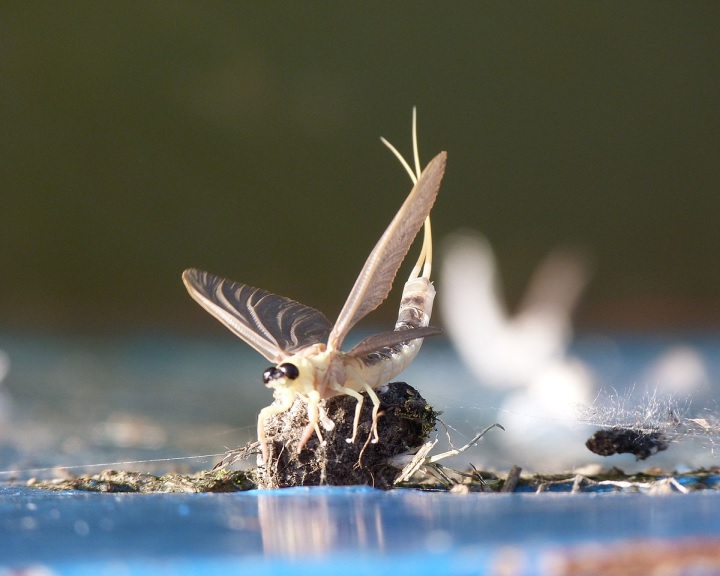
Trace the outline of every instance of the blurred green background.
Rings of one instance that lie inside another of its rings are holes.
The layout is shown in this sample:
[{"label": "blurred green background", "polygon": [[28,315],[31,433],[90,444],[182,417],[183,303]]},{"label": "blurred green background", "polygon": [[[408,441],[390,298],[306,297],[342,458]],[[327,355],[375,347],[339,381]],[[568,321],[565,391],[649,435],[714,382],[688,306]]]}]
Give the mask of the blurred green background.
[{"label": "blurred green background", "polygon": [[[0,11],[0,329],[111,332],[158,330],[220,333],[225,330],[188,298],[179,276],[190,265],[292,297],[319,308],[334,319],[367,255],[411,187],[406,175],[377,138],[383,134],[409,155],[411,107],[418,105],[421,155],[425,162],[441,149],[449,152],[448,172],[433,216],[436,239],[461,226],[482,230],[496,248],[510,302],[518,298],[536,262],[557,244],[579,244],[593,254],[598,269],[579,316],[581,326],[595,328],[664,328],[720,326],[720,2],[396,2],[392,3],[176,2],[8,2]],[[373,318],[384,323],[395,315],[397,297]]]}]

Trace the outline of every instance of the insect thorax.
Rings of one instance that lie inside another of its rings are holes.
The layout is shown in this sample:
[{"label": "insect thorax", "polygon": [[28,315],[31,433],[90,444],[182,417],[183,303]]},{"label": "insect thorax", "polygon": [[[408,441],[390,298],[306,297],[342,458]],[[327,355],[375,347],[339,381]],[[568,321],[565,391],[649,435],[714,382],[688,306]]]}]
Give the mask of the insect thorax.
[{"label": "insect thorax", "polygon": [[307,348],[287,358],[280,364],[265,371],[264,380],[266,386],[275,390],[276,396],[284,396],[298,394],[305,396],[314,390],[320,388],[325,379],[326,373],[330,364],[331,353],[325,349],[325,344],[318,344]]}]

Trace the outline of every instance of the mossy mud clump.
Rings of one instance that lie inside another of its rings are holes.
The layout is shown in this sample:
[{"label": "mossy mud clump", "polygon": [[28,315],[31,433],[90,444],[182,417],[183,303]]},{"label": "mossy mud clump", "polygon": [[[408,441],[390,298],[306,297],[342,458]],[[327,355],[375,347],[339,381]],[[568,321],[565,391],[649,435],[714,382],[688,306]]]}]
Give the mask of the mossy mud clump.
[{"label": "mossy mud clump", "polygon": [[368,485],[380,488],[390,488],[401,471],[389,463],[393,456],[415,451],[426,443],[435,427],[438,415],[414,388],[404,383],[391,383],[376,391],[381,403],[378,420],[379,442],[370,442],[373,404],[367,394],[363,394],[363,404],[357,436],[354,444],[347,441],[352,435],[353,423],[357,402],[350,396],[340,395],[321,402],[320,406],[325,424],[320,426],[324,442],[314,434],[298,454],[297,445],[308,425],[307,404],[298,397],[291,409],[269,419],[265,429],[269,450],[269,462],[249,471],[230,470],[230,465],[255,455],[259,451],[258,442],[230,452],[213,470],[189,475],[175,474],[156,476],[147,473],[107,470],[93,476],[68,478],[46,481],[32,481],[28,484],[41,489],[58,490],[78,490],[100,492],[228,492],[259,488],[325,485]]},{"label": "mossy mud clump", "polygon": [[352,437],[356,400],[350,396],[340,395],[321,402],[321,413],[326,414],[325,425],[320,425],[323,442],[314,434],[299,453],[296,448],[308,424],[306,403],[297,398],[291,409],[269,419],[265,428],[269,451],[268,462],[252,472],[257,485],[262,488],[275,488],[316,485],[368,485],[380,488],[390,488],[400,471],[389,463],[392,457],[415,450],[427,442],[430,434],[435,429],[437,414],[415,389],[404,383],[391,383],[376,391],[380,401],[378,424],[379,441],[373,444],[371,433],[373,403],[365,393],[356,441],[351,443],[346,440]]}]

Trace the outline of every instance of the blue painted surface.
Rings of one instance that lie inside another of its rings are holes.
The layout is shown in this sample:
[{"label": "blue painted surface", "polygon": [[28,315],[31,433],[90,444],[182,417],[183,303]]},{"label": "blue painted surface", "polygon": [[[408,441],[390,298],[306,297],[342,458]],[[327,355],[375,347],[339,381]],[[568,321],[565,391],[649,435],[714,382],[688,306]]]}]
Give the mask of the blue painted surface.
[{"label": "blue painted surface", "polygon": [[367,488],[310,488],[223,494],[142,494],[51,493],[7,485],[0,487],[0,565],[12,568],[42,565],[63,574],[141,574],[166,570],[179,574],[236,572],[280,574],[388,574],[409,573],[478,574],[496,564],[509,548],[523,553],[523,573],[537,573],[548,550],[567,549],[589,543],[611,545],[623,541],[664,538],[670,541],[691,537],[720,538],[720,494],[714,491],[659,496],[586,494],[468,494],[424,493],[407,490],[383,492]]},{"label": "blue painted surface", "polygon": [[[598,544],[612,550],[626,543],[641,550],[648,539],[670,544],[703,538],[720,543],[720,492],[713,490],[658,496],[639,494],[566,494],[570,484],[553,486],[544,494],[469,494],[465,496],[400,490],[385,493],[366,488],[320,488],[228,494],[141,494],[53,493],[0,483],[0,571],[41,565],[59,574],[272,574],[300,576],[307,574],[483,574],[507,565],[509,553],[518,563],[513,574],[546,574],[547,559],[558,550],[582,555],[586,544]],[[87,345],[73,341],[45,343],[4,338],[0,345],[12,358],[12,368],[0,392],[0,480],[57,475],[54,465],[80,465],[76,473],[94,473],[103,468],[163,472],[177,463],[207,469],[219,460],[225,447],[239,446],[253,433],[256,414],[269,400],[267,390],[256,382],[266,364],[239,345],[201,347],[198,343],[132,341],[132,345]],[[458,444],[491,422],[502,420],[498,399],[476,385],[445,346],[430,341],[405,376],[443,412]],[[642,382],[647,363],[669,345],[669,341],[615,339],[613,346],[580,346],[580,354],[615,387]],[[528,469],[524,455],[532,451],[533,434],[510,429],[503,433],[516,446],[499,445],[500,432],[488,435],[477,447],[454,458],[454,467],[465,469],[470,463],[501,468],[502,458]],[[684,468],[694,450],[704,467],[718,465],[716,436],[675,441],[669,450],[638,464],[630,454],[602,460],[606,466]],[[695,393],[696,415],[705,416],[704,407],[714,408],[720,377],[720,337],[685,339],[705,359],[709,385]],[[552,450],[561,456],[582,445],[595,426],[585,426],[552,444]],[[117,413],[131,437],[108,434]],[[148,430],[163,429],[166,440],[156,446],[147,444]],[[581,458],[568,458],[566,470],[586,464],[594,456],[584,451]],[[532,420],[531,431],[544,429],[548,421]],[[720,565],[705,570],[702,574],[720,574]],[[717,487],[718,476],[707,478],[706,485]],[[166,463],[154,458],[181,457]]]}]

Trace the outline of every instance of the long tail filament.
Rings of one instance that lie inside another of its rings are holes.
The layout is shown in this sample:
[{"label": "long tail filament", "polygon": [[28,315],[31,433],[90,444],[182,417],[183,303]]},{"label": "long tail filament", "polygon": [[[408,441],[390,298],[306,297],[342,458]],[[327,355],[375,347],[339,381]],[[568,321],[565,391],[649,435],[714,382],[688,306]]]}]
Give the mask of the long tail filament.
[{"label": "long tail filament", "polygon": [[[423,243],[419,257],[410,275],[410,280],[418,278],[422,268],[422,276],[429,280],[431,274],[432,264],[432,235],[431,231],[430,216],[425,219]],[[418,150],[417,127],[417,116],[416,107],[413,107],[412,131],[413,141],[413,154],[415,167],[414,171],[399,151],[388,141],[381,136],[381,141],[390,149],[408,173],[413,183],[416,184],[421,174],[421,167]]]}]

